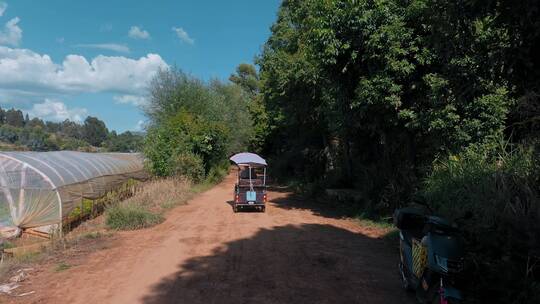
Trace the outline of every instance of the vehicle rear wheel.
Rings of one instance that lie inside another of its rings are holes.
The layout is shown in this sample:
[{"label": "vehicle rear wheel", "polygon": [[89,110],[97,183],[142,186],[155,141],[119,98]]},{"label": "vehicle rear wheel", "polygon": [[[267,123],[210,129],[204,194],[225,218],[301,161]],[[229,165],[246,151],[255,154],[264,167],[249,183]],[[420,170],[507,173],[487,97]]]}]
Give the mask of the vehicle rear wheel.
[{"label": "vehicle rear wheel", "polygon": [[238,207],[237,206],[233,206],[233,212],[236,213],[238,212]]},{"label": "vehicle rear wheel", "polygon": [[265,206],[262,206],[261,209],[261,210],[264,214],[265,210]]}]

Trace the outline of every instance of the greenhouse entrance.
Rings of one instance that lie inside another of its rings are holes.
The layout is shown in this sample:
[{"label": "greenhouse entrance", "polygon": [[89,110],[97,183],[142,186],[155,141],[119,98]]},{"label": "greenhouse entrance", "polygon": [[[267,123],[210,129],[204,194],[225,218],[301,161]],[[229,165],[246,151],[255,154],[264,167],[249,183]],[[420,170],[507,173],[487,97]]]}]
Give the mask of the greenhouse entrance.
[{"label": "greenhouse entrance", "polygon": [[19,231],[23,229],[33,228],[46,233],[51,233],[62,225],[62,221],[85,199],[97,199],[131,179],[142,180],[148,178],[144,168],[142,155],[135,153],[89,153],[69,151],[59,151],[55,152],[0,152],[0,231]]}]

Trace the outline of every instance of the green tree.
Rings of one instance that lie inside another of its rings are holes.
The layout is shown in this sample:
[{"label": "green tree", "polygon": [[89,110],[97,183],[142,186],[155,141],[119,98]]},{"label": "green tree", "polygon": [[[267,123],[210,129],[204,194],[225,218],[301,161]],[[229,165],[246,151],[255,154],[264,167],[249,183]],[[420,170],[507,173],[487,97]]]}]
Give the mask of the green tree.
[{"label": "green tree", "polygon": [[[268,149],[279,155],[284,164],[284,172],[294,171],[313,180],[326,178],[342,186],[356,186],[375,195],[375,201],[389,201],[389,197],[405,199],[413,191],[421,173],[418,169],[430,164],[436,154],[445,151],[458,151],[468,144],[492,138],[502,131],[512,99],[505,82],[482,65],[482,53],[475,50],[488,48],[494,52],[504,47],[506,36],[491,34],[494,30],[473,30],[473,20],[482,29],[481,20],[453,8],[455,2],[429,4],[425,1],[296,1],[292,0],[283,2],[271,35],[259,60],[265,105],[270,119],[269,124]],[[458,46],[449,46],[448,36],[460,36]],[[466,29],[450,25],[456,19],[470,25]],[[451,12],[453,17],[441,16],[435,21],[432,16]]]},{"label": "green tree", "polygon": [[6,123],[6,111],[0,107],[0,125],[2,125]]},{"label": "green tree", "polygon": [[84,120],[83,131],[83,138],[89,143],[94,146],[100,146],[107,139],[108,131],[104,122],[95,117],[89,116]]},{"label": "green tree", "polygon": [[140,134],[135,134],[129,131],[124,132],[118,135],[115,131],[111,131],[109,134],[105,144],[104,144],[108,151],[119,152],[131,152],[140,151],[142,147],[143,140],[143,136],[139,135]]},{"label": "green tree", "polygon": [[[172,175],[178,171],[177,167],[179,158],[185,158],[180,155],[195,155],[201,159],[204,167],[205,172],[209,172],[212,167],[219,164],[226,156],[227,131],[223,125],[195,116],[184,110],[179,112],[175,115],[170,117],[160,125],[151,127],[148,132],[145,142],[145,154],[150,161],[149,166],[150,171],[159,176],[165,176]],[[183,167],[182,172],[191,171]],[[193,169],[193,172],[198,172],[198,169]],[[186,164],[181,163],[182,167]],[[197,162],[189,162],[193,164]]]},{"label": "green tree", "polygon": [[231,132],[229,132],[227,154],[232,154],[242,152],[250,145],[254,135],[253,125],[257,124],[257,119],[251,111],[251,101],[249,96],[245,94],[241,87],[234,85],[224,84],[218,81],[214,81],[211,85],[211,89],[216,92],[219,107],[223,109],[222,116],[223,124],[226,125]]},{"label": "green tree", "polygon": [[[262,86],[259,74],[254,66],[250,64],[242,63],[236,68],[236,72],[229,77],[229,80],[242,89],[247,95],[248,102],[245,106],[249,109],[249,116],[252,121],[244,126],[250,127],[249,137],[250,135],[249,146],[250,150],[257,152],[263,152],[265,141],[268,135],[268,118],[266,110],[260,90]],[[248,134],[244,134],[241,138],[247,138]]]},{"label": "green tree", "polygon": [[[63,135],[77,139],[83,139],[84,136],[83,131],[83,127],[75,122],[71,121],[68,118],[61,123],[59,127],[60,131]],[[55,126],[50,124],[49,124],[49,126]]]},{"label": "green tree", "polygon": [[246,63],[241,63],[236,69],[236,73],[232,74],[229,78],[230,81],[238,85],[247,92],[251,95],[255,95],[259,92],[260,88],[260,82],[258,73],[256,69],[253,65]]},{"label": "green tree", "polygon": [[34,117],[25,124],[25,127],[31,128],[35,128],[46,129],[46,126],[44,122],[40,119],[36,117]]},{"label": "green tree", "polygon": [[45,125],[47,131],[52,133],[56,133],[60,132],[62,127],[62,123],[47,121],[46,120]]},{"label": "green tree", "polygon": [[18,128],[24,127],[24,119],[23,114],[21,110],[17,110],[13,108],[7,111],[6,112],[6,119],[5,117],[6,122],[5,123],[15,127],[20,127]]},{"label": "green tree", "polygon": [[[250,138],[249,117],[248,100],[246,94],[236,85],[223,84],[216,80],[206,83],[175,68],[158,72],[150,87],[150,105],[144,109],[149,120],[148,131],[144,145],[144,152],[147,158],[150,171],[157,175],[162,176],[191,172],[197,176],[190,176],[194,179],[199,179],[196,173],[201,171],[197,167],[200,162],[195,159],[201,159],[205,175],[215,168],[223,165],[227,155],[243,149]],[[195,166],[189,170],[186,166]]]},{"label": "green tree", "polygon": [[[539,26],[536,16],[540,9],[538,1],[528,0],[517,3],[509,0],[477,1],[419,0],[406,1],[388,0],[371,1],[367,0],[349,1],[286,0],[282,2],[270,36],[257,62],[260,67],[261,94],[268,120],[265,151],[273,156],[273,172],[302,179],[311,188],[320,191],[325,187],[353,187],[362,191],[366,198],[363,214],[379,214],[391,211],[394,207],[408,203],[429,173],[435,158],[450,154],[458,155],[476,145],[492,146],[505,133],[515,141],[531,143],[540,151],[538,94],[539,90],[538,64]],[[531,274],[526,279],[495,278],[501,282],[485,293],[497,294],[494,298],[507,302],[535,301],[529,296],[538,290],[538,279]],[[496,180],[485,189],[467,188],[471,197],[485,197],[482,191],[498,193]],[[490,159],[487,180],[504,165]],[[478,204],[478,210],[497,211],[486,201]],[[469,235],[481,235],[476,227],[469,227]],[[463,161],[475,169],[476,160]],[[523,260],[509,267],[523,267]],[[512,286],[511,292],[498,287]],[[538,251],[532,244],[526,250]],[[517,291],[518,284],[528,291]],[[513,218],[510,226],[520,224]],[[241,84],[241,76],[233,79]]]}]

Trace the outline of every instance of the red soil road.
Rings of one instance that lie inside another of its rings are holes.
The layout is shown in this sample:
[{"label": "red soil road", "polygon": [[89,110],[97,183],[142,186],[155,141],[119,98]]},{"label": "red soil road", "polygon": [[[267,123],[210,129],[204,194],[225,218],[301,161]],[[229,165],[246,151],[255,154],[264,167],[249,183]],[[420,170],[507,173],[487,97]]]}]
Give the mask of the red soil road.
[{"label": "red soil road", "polygon": [[289,193],[277,190],[269,192],[270,202],[265,213],[247,212],[234,213],[227,201],[231,199],[234,177],[228,176],[222,183],[191,200],[188,205],[178,207],[170,211],[165,222],[150,229],[117,233],[110,248],[90,253],[83,262],[65,271],[55,272],[52,266],[38,273],[26,283],[25,290],[36,290],[35,294],[6,300],[21,303],[142,303],[148,304],[167,303],[413,303],[411,297],[401,290],[397,268],[397,253],[379,238],[383,232],[377,229],[359,226],[357,222],[336,217],[295,198]]}]

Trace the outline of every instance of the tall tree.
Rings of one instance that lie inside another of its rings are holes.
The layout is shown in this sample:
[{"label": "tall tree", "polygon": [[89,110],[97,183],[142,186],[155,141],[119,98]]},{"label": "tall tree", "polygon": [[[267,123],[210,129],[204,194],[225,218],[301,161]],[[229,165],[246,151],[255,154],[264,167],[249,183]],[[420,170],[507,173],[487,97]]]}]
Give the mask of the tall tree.
[{"label": "tall tree", "polygon": [[23,114],[21,110],[17,110],[13,108],[7,111],[6,112],[6,124],[8,124],[15,127],[23,127],[24,125],[24,118]]},{"label": "tall tree", "polygon": [[257,152],[262,152],[265,144],[265,140],[268,135],[268,117],[261,93],[260,95],[261,83],[260,76],[254,65],[243,63],[236,68],[236,71],[228,79],[242,89],[246,94],[249,101],[245,106],[247,106],[249,110],[251,122],[248,125],[253,129],[250,133],[249,146],[250,150]]},{"label": "tall tree", "polygon": [[89,116],[84,120],[83,131],[83,138],[89,143],[94,146],[100,146],[107,139],[108,131],[104,122],[95,117]]},{"label": "tall tree", "polygon": [[[59,126],[60,132],[66,136],[71,137],[77,139],[83,139],[84,137],[83,131],[83,127],[75,122],[69,120],[69,119],[65,119]],[[50,124],[49,124],[49,126],[55,126]]]},{"label": "tall tree", "polygon": [[2,125],[6,123],[6,111],[0,107],[0,125]]},{"label": "tall tree", "polygon": [[258,73],[256,69],[253,65],[245,63],[240,63],[236,69],[236,73],[232,74],[229,78],[230,81],[238,85],[251,95],[254,95],[258,93],[260,89],[260,82]]}]

